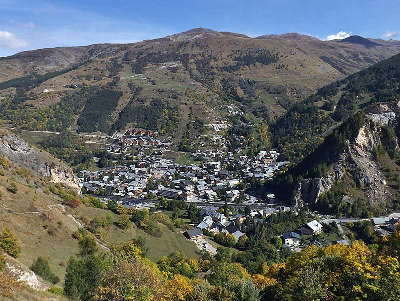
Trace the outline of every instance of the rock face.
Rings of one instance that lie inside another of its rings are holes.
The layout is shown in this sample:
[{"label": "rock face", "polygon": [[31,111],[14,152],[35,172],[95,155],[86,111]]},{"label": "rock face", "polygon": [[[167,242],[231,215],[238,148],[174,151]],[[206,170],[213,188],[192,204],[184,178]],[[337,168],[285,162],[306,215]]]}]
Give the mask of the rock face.
[{"label": "rock face", "polygon": [[78,178],[74,176],[70,168],[60,161],[52,157],[48,153],[39,150],[33,147],[17,136],[9,133],[0,137],[0,156],[4,156],[12,162],[18,165],[23,166],[34,171],[40,175],[48,178],[51,182],[64,184],[77,191],[80,191],[79,182]]},{"label": "rock face", "polygon": [[[380,135],[382,126],[395,123],[398,115],[392,111],[378,114],[366,114],[367,119],[363,127],[359,131],[357,136],[354,141],[347,141],[347,145],[336,162],[331,167],[327,174],[320,178],[310,178],[302,180],[297,187],[294,197],[294,203],[299,207],[309,204],[311,205],[317,203],[321,194],[329,190],[338,181],[342,180],[345,175],[349,175],[353,179],[357,186],[362,188],[370,204],[374,204],[387,201],[391,195],[386,183],[385,178],[379,166],[374,157],[373,151],[381,144],[381,140]],[[398,143],[396,138],[394,147],[398,148]]]}]

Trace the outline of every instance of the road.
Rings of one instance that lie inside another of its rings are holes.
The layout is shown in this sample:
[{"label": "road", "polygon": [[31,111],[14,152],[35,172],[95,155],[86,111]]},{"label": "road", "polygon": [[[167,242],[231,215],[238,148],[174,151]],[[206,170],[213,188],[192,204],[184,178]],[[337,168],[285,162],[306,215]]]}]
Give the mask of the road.
[{"label": "road", "polygon": [[328,224],[333,222],[340,223],[349,223],[363,221],[368,221],[374,218],[390,218],[388,219],[395,218],[400,218],[400,213],[393,213],[386,216],[375,217],[367,218],[334,218],[324,219],[320,220],[321,223],[325,223]]}]

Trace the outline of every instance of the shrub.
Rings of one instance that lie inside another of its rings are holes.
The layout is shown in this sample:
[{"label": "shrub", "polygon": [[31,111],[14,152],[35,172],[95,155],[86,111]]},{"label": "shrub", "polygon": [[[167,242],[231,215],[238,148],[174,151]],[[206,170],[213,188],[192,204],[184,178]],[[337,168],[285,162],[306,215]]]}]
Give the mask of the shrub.
[{"label": "shrub", "polygon": [[170,230],[174,231],[175,229],[174,224],[167,215],[166,215],[162,213],[156,213],[151,216],[152,219],[167,226]]},{"label": "shrub", "polygon": [[6,262],[5,258],[3,254],[0,254],[0,271],[1,271],[5,268],[6,264]]},{"label": "shrub", "polygon": [[18,256],[21,252],[21,248],[19,243],[15,235],[7,228],[5,228],[0,234],[0,246],[6,253],[15,258],[19,257]]},{"label": "shrub", "polygon": [[101,202],[99,198],[91,196],[87,196],[86,199],[87,203],[91,206],[96,208],[105,209],[106,209],[107,206]]},{"label": "shrub", "polygon": [[132,215],[131,217],[133,222],[139,227],[144,227],[144,225],[148,222],[149,218],[149,213],[147,209],[143,209],[145,210],[134,210],[132,211]]},{"label": "shrub", "polygon": [[125,214],[120,214],[122,215],[119,215],[117,223],[118,227],[119,227],[124,230],[128,229],[131,225],[131,223],[129,215]]},{"label": "shrub", "polygon": [[13,181],[7,188],[8,191],[14,194],[16,194],[18,190],[18,189],[15,183]]},{"label": "shrub", "polygon": [[220,232],[221,233],[217,233],[214,237],[214,240],[218,243],[224,246],[231,247],[235,246],[236,242],[235,239],[232,234],[227,234]]},{"label": "shrub", "polygon": [[144,229],[146,233],[147,233],[153,236],[157,237],[161,237],[162,235],[162,233],[160,227],[159,227],[157,222],[153,220],[150,220],[147,225],[145,229]]},{"label": "shrub", "polygon": [[79,241],[80,241],[87,235],[87,231],[83,228],[79,228],[79,229],[75,231],[72,235],[72,237],[78,240]]},{"label": "shrub", "polygon": [[11,166],[10,162],[4,157],[6,156],[2,156],[0,159],[0,166],[1,166],[6,169],[9,169]]},{"label": "shrub", "polygon": [[83,256],[88,256],[92,255],[97,252],[97,244],[94,238],[90,236],[86,235],[79,241],[80,255]]},{"label": "shrub", "polygon": [[41,257],[38,257],[31,267],[30,268],[30,269],[45,280],[46,280],[54,284],[58,283],[60,280],[51,270],[48,262],[45,258]]},{"label": "shrub", "polygon": [[69,200],[67,203],[70,207],[75,208],[79,207],[82,204],[80,200],[76,198],[76,199]]},{"label": "shrub", "polygon": [[50,293],[57,295],[62,296],[64,295],[64,291],[63,288],[55,286],[50,287],[47,291]]}]

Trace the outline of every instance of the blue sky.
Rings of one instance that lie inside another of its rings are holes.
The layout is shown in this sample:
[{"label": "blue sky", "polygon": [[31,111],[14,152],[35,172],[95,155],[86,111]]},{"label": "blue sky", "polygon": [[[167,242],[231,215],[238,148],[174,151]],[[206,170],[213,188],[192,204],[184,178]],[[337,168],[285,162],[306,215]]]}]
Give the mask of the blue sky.
[{"label": "blue sky", "polygon": [[349,34],[357,34],[367,37],[400,39],[400,0],[259,0],[133,0],[78,0],[60,0],[56,1],[42,0],[0,0],[0,56],[5,56],[24,50],[48,47],[86,45],[95,43],[110,42],[118,43],[133,42],[160,37],[198,27],[203,27],[221,31],[230,31],[255,36],[266,34],[296,32],[312,35],[321,39],[340,37],[345,37]]}]

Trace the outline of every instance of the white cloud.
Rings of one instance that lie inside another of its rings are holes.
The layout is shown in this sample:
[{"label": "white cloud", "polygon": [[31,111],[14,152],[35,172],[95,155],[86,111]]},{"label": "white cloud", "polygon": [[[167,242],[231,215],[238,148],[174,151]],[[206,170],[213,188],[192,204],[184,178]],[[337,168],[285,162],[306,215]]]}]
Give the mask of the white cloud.
[{"label": "white cloud", "polygon": [[10,32],[6,31],[1,31],[0,29],[0,47],[3,47],[11,49],[20,49],[25,47],[29,44],[27,42],[19,38],[14,34]]},{"label": "white cloud", "polygon": [[331,40],[340,39],[344,39],[350,37],[350,33],[345,32],[343,31],[339,31],[337,34],[329,35],[324,39],[328,41]]},{"label": "white cloud", "polygon": [[387,32],[381,36],[385,39],[392,39],[396,38],[400,36],[400,32]]}]

